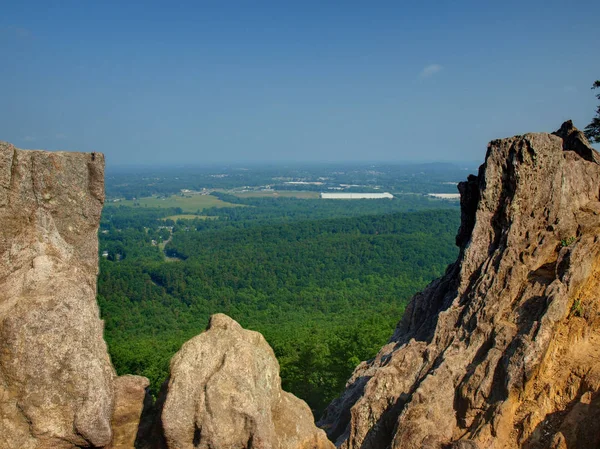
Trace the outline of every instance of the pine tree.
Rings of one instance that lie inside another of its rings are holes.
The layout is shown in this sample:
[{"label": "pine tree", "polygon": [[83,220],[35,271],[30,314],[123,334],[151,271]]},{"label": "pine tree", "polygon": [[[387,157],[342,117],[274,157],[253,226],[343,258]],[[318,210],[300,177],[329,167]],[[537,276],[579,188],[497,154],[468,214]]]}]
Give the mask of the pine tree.
[{"label": "pine tree", "polygon": [[[593,143],[600,143],[600,104],[596,110],[596,117],[594,117],[589,125],[585,128],[584,132],[589,141]],[[600,80],[596,80],[593,85],[592,89],[600,88]],[[600,93],[595,96],[600,100]]]}]

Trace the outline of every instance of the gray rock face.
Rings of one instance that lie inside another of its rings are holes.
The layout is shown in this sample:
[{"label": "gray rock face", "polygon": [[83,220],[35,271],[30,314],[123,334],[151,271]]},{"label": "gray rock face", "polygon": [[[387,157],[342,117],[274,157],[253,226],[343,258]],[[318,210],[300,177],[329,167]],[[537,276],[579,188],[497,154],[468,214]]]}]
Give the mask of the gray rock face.
[{"label": "gray rock face", "polygon": [[478,175],[459,185],[463,220],[456,240],[461,252],[457,261],[447,269],[446,274],[412,299],[391,340],[373,360],[358,365],[343,395],[332,403],[319,423],[339,447],[351,449],[438,449],[447,447],[504,449],[521,448],[596,448],[600,442],[600,304],[600,159],[580,131],[567,122],[554,134],[529,134],[491,142]]},{"label": "gray rock face", "polygon": [[113,385],[114,374],[103,338],[103,325],[96,302],[96,280],[98,268],[97,230],[104,198],[104,156],[98,153],[90,154],[18,150],[11,145],[0,142],[0,434],[3,448],[61,448],[106,446],[112,437],[110,423],[114,400]]},{"label": "gray rock face", "polygon": [[238,323],[225,315],[217,314],[212,317],[206,331],[185,343],[171,361],[171,373],[162,414],[162,425],[168,448],[175,449],[210,448],[231,449],[235,448],[326,449],[333,448],[322,430],[316,428],[311,411],[305,403],[294,396],[281,390],[279,366],[272,350],[261,334],[243,329]]}]

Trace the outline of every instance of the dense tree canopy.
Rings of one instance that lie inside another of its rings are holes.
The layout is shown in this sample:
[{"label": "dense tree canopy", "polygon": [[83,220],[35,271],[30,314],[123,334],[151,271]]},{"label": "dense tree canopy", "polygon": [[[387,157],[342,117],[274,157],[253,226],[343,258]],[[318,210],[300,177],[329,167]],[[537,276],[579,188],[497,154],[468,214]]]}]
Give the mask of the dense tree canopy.
[{"label": "dense tree canopy", "polygon": [[[167,374],[169,361],[181,344],[203,330],[211,314],[223,311],[245,327],[260,331],[272,346],[279,360],[284,388],[305,399],[317,413],[340,392],[353,369],[360,361],[372,357],[390,336],[409,298],[433,279],[441,275],[458,253],[453,241],[460,217],[457,209],[347,216],[348,209],[333,204],[329,211],[335,218],[308,219],[308,208],[315,207],[315,216],[322,217],[327,209],[313,202],[285,201],[276,206],[262,199],[244,208],[241,216],[234,210],[220,212],[219,218],[212,220],[180,220],[176,223],[163,220],[171,211],[108,206],[104,213],[100,235],[100,251],[109,253],[100,259],[99,302],[106,325],[106,337],[113,362],[119,374],[132,373],[147,376],[151,381],[151,391],[156,394]],[[360,203],[347,204],[354,215],[360,212]],[[376,203],[364,203],[364,210],[378,210]],[[392,201],[380,206],[388,209]]]}]

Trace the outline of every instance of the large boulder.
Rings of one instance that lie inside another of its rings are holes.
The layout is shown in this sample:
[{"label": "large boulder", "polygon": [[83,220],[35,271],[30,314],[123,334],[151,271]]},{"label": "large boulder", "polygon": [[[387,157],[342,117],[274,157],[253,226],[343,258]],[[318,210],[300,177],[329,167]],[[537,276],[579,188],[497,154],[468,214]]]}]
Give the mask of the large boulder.
[{"label": "large boulder", "polygon": [[98,447],[108,445],[112,435],[110,423],[114,403],[113,382],[114,374],[103,338],[103,326],[96,301],[96,280],[98,269],[98,246],[97,233],[104,197],[104,156],[98,153],[91,154],[18,150],[10,144],[0,142],[0,436],[2,448],[12,449]]},{"label": "large boulder", "polygon": [[581,133],[568,121],[554,134],[528,134],[491,142],[479,174],[460,184],[462,221],[456,240],[461,249],[458,260],[447,268],[446,274],[413,298],[390,341],[374,359],[358,366],[342,395],[330,405],[319,423],[340,448],[360,449],[520,448],[578,448],[600,447],[600,193],[600,158]]},{"label": "large boulder", "polygon": [[166,397],[162,411],[162,425],[167,447],[173,449],[211,448],[228,449],[252,448],[259,449],[332,449],[333,445],[328,440],[324,432],[315,426],[312,414],[306,403],[281,389],[278,363],[272,350],[261,334],[244,329],[235,321],[223,314],[212,315],[206,331],[185,343],[172,360],[170,377],[166,390]]}]

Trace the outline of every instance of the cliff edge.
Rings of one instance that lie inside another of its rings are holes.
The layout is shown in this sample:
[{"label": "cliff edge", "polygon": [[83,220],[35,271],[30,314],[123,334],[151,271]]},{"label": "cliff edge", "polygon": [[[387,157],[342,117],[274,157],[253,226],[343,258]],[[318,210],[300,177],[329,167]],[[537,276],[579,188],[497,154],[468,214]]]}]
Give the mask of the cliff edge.
[{"label": "cliff edge", "polygon": [[462,221],[457,237],[461,255],[441,277],[412,299],[391,340],[375,358],[358,366],[341,397],[330,404],[320,423],[337,446],[345,449],[532,448],[581,448],[600,447],[600,177],[599,154],[591,148],[582,133],[568,121],[554,134],[530,134],[492,141],[477,175],[460,184]]},{"label": "cliff edge", "polygon": [[112,440],[111,415],[114,407],[113,370],[103,338],[103,326],[96,301],[96,280],[98,269],[98,246],[97,233],[104,197],[104,156],[98,153],[91,154],[18,150],[10,144],[0,142],[0,430],[3,448],[60,448],[105,446]]}]

